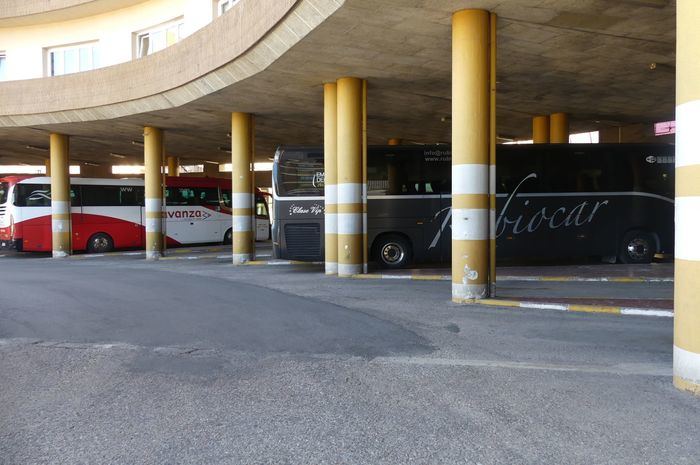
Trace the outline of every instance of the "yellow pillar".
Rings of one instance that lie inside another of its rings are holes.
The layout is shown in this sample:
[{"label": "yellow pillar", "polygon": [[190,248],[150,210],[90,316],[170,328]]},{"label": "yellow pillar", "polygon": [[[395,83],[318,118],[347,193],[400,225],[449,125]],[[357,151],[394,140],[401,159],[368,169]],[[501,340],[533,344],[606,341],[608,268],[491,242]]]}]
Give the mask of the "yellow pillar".
[{"label": "yellow pillar", "polygon": [[368,153],[367,138],[367,80],[363,78],[362,83],[362,219],[363,235],[362,256],[363,254],[362,269],[362,273],[368,273],[368,247],[367,224],[367,157]]},{"label": "yellow pillar", "polygon": [[390,138],[387,143],[390,147],[391,146],[401,145],[402,141],[400,138]]},{"label": "yellow pillar", "polygon": [[550,134],[549,138],[550,143],[564,144],[569,142],[569,125],[568,114],[564,113],[554,113],[550,115]]},{"label": "yellow pillar", "polygon": [[700,130],[700,62],[696,51],[700,49],[700,33],[696,25],[700,22],[700,4],[695,0],[677,0],[676,102],[676,164],[675,237],[674,328],[673,383],[678,388],[700,396],[700,243],[697,239],[697,226],[700,215],[700,140],[696,137]]},{"label": "yellow pillar", "polygon": [[147,260],[158,260],[163,254],[163,189],[161,168],[163,164],[163,133],[161,129],[147,126],[144,129],[144,159],[145,209],[146,256]]},{"label": "yellow pillar", "polygon": [[52,160],[48,159],[46,160],[45,161],[45,175],[47,176],[51,176],[51,161]]},{"label": "yellow pillar", "polygon": [[496,294],[496,178],[496,141],[497,137],[496,118],[496,83],[497,61],[497,16],[494,12],[490,14],[489,35],[489,111],[490,115],[489,122],[489,285],[489,295],[494,298]]},{"label": "yellow pillar", "polygon": [[172,156],[168,156],[167,158],[168,176],[180,177],[179,168],[179,159],[176,157]]},{"label": "yellow pillar", "polygon": [[361,79],[348,77],[337,80],[337,152],[338,174],[337,194],[338,242],[338,276],[351,276],[363,272],[363,205],[362,199],[363,187],[363,143],[362,139],[363,85]]},{"label": "yellow pillar", "polygon": [[538,144],[549,143],[550,131],[550,121],[549,116],[537,116],[533,117],[532,122],[532,135],[533,143]]},{"label": "yellow pillar", "polygon": [[50,133],[51,203],[52,221],[52,257],[57,258],[67,257],[71,252],[71,208],[69,162],[69,137],[62,134]]},{"label": "yellow pillar", "polygon": [[488,297],[489,263],[489,64],[489,12],[481,10],[462,10],[453,14],[452,19],[452,300],[457,302]]},{"label": "yellow pillar", "polygon": [[233,264],[238,266],[254,259],[254,201],[253,160],[253,115],[246,113],[232,112],[231,139],[232,175],[232,242]]},{"label": "yellow pillar", "polygon": [[337,176],[338,172],[337,163],[337,87],[336,83],[325,83],[324,88],[324,174],[325,224],[325,273],[330,275],[337,274],[338,270],[337,205]]}]

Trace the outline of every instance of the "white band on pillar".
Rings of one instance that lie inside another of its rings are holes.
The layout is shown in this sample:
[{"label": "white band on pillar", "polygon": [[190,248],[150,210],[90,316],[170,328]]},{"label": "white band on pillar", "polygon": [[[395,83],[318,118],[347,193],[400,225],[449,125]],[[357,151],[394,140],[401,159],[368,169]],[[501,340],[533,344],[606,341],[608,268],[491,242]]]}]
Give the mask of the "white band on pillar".
[{"label": "white band on pillar", "polygon": [[452,295],[453,299],[460,300],[479,299],[487,297],[487,284],[464,284],[452,283]]},{"label": "white band on pillar", "polygon": [[162,220],[158,218],[145,218],[145,231],[148,233],[160,233],[162,230]]},{"label": "white band on pillar", "polygon": [[64,201],[51,200],[51,210],[52,214],[70,214],[70,202]]},{"label": "white band on pillar", "polygon": [[70,232],[70,220],[64,219],[52,219],[52,232],[58,232],[56,233],[65,232]]},{"label": "white band on pillar", "polygon": [[145,209],[147,212],[151,212],[162,211],[162,199],[160,198],[146,198],[145,201]]},{"label": "white band on pillar", "polygon": [[324,196],[325,204],[328,205],[333,204],[337,204],[337,187],[334,183],[333,185],[325,185],[324,190]]},{"label": "white band on pillar", "polygon": [[363,183],[345,183],[337,185],[337,204],[348,204],[361,203],[363,188]]},{"label": "white band on pillar", "polygon": [[467,194],[488,194],[489,180],[489,165],[481,164],[457,164],[452,166],[452,195]]},{"label": "white band on pillar", "polygon": [[490,210],[486,209],[456,209],[452,208],[452,239],[457,240],[485,240],[489,238],[489,220]]},{"label": "white band on pillar", "polygon": [[336,262],[327,262],[329,261],[325,262],[325,274],[332,274],[334,275],[338,273],[338,263]]},{"label": "white band on pillar", "polygon": [[252,231],[252,226],[253,222],[252,220],[252,216],[248,215],[233,215],[232,218],[232,227],[234,232],[243,232]]},{"label": "white band on pillar", "polygon": [[248,208],[252,208],[253,204],[253,194],[245,193],[232,193],[232,202],[233,208],[239,209]]},{"label": "white band on pillar", "polygon": [[324,220],[325,230],[325,234],[338,234],[338,223],[337,214],[333,213],[326,213]]},{"label": "white band on pillar", "polygon": [[337,216],[337,234],[362,234],[363,230],[362,229],[362,213],[338,213]]},{"label": "white band on pillar", "polygon": [[232,257],[232,262],[235,264],[243,264],[252,260],[252,254],[244,253],[246,254],[233,254]]},{"label": "white band on pillar", "polygon": [[676,146],[675,163],[676,167],[686,166],[700,163],[700,140],[697,136],[697,130],[700,126],[700,100],[695,100],[676,106]]},{"label": "white band on pillar", "polygon": [[674,345],[673,354],[673,374],[693,383],[700,384],[700,354],[694,353],[683,349]]},{"label": "white band on pillar", "polygon": [[339,276],[351,276],[362,273],[362,264],[344,264],[338,263],[337,272]]},{"label": "white band on pillar", "polygon": [[675,245],[674,256],[680,259],[700,261],[700,241],[698,241],[698,231],[700,231],[700,197],[693,196],[685,197],[680,196],[675,198]]}]

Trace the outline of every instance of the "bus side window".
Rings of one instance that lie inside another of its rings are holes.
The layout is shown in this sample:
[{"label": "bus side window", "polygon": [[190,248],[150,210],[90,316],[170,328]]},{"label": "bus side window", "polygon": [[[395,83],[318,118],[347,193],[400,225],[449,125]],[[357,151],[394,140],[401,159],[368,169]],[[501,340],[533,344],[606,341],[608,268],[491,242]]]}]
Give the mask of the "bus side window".
[{"label": "bus side window", "polygon": [[256,216],[258,217],[262,217],[266,218],[268,217],[267,206],[265,201],[264,198],[260,197],[256,197]]},{"label": "bus side window", "polygon": [[218,188],[197,188],[196,192],[196,196],[200,205],[207,206],[219,206],[220,202],[219,201]]},{"label": "bus side window", "polygon": [[230,190],[222,190],[221,193],[223,202],[225,207],[230,208],[231,208],[232,204],[232,191]]}]

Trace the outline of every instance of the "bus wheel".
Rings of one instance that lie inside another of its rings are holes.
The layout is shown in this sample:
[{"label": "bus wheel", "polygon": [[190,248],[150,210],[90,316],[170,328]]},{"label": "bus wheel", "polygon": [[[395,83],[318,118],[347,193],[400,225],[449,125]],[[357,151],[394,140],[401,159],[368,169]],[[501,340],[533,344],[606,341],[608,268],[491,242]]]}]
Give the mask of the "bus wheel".
[{"label": "bus wheel", "polygon": [[224,236],[223,244],[231,244],[232,242],[232,230],[231,228],[227,230]]},{"label": "bus wheel", "polygon": [[383,268],[388,268],[395,269],[402,268],[408,265],[411,259],[411,249],[410,242],[405,238],[401,236],[392,234],[379,237],[375,243],[375,256],[379,264]]},{"label": "bus wheel", "polygon": [[112,238],[108,235],[104,233],[97,233],[90,237],[87,244],[87,249],[89,253],[104,253],[112,251],[114,246]]},{"label": "bus wheel", "polygon": [[646,263],[651,263],[655,252],[655,241],[652,235],[643,231],[629,231],[624,237],[621,244],[619,256],[620,262],[627,264]]}]

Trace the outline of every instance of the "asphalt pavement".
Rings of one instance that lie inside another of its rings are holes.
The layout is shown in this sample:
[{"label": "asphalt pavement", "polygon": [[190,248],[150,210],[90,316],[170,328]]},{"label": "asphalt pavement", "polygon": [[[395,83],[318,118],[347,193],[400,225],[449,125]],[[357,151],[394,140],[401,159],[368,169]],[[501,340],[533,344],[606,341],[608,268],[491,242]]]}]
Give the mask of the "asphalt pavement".
[{"label": "asphalt pavement", "polygon": [[[407,463],[587,463],[700,463],[700,400],[671,387],[673,323],[671,319],[456,305],[449,302],[449,282],[342,279],[324,276],[317,266],[231,266],[225,259],[144,261],[138,254],[62,260],[5,256],[0,262],[0,464],[129,464],[346,463],[350,464]],[[670,283],[566,283],[523,282],[516,291],[532,293],[537,286],[553,286],[547,292],[579,292],[661,294],[670,292]]]}]

